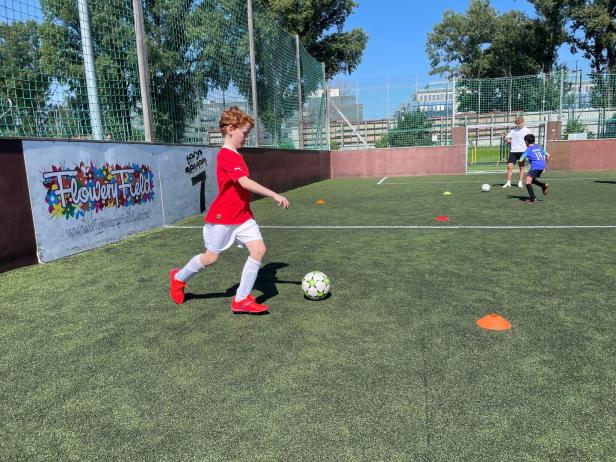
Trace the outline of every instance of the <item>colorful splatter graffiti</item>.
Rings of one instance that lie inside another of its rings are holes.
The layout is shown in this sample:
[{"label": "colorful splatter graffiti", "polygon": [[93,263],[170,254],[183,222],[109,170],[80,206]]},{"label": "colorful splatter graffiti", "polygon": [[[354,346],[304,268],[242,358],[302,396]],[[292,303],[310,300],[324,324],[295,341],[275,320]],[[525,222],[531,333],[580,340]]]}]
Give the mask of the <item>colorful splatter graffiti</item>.
[{"label": "colorful splatter graffiti", "polygon": [[135,206],[153,201],[155,197],[154,186],[154,175],[151,168],[147,165],[129,164],[125,165],[104,163],[100,168],[92,162],[88,164],[82,162],[73,169],[66,169],[61,166],[52,165],[51,171],[43,172],[43,185],[47,191],[45,198],[49,213],[54,217],[61,217],[79,219],[83,217],[88,213],[93,214],[109,209]]}]

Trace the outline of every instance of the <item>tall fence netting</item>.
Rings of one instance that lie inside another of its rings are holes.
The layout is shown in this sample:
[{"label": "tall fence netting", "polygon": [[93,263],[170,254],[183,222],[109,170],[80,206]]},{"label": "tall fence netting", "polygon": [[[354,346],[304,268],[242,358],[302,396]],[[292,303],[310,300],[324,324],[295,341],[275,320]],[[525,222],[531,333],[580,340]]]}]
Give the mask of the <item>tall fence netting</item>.
[{"label": "tall fence netting", "polygon": [[[132,0],[108,0],[104,2],[80,0],[7,0],[0,5],[0,136],[82,139],[96,139],[97,127],[103,132],[98,138],[117,141],[145,141]],[[221,111],[231,106],[237,106],[254,116],[251,80],[247,8],[244,0],[155,1],[143,0],[143,11],[154,141],[163,143],[204,144],[221,144],[218,122]],[[300,46],[301,77],[298,83],[295,38],[278,26],[258,0],[253,0],[253,13],[256,65],[257,101],[260,145],[293,148],[322,149],[325,138],[324,77],[322,67]],[[299,126],[299,90],[303,96],[303,126]],[[87,21],[80,17],[80,5],[86,5]],[[94,72],[88,72],[87,57],[92,59]],[[253,134],[247,145],[258,144]],[[98,123],[93,115],[97,112],[101,115]],[[86,40],[85,24],[91,40]]]},{"label": "tall fence netting", "polygon": [[[360,79],[341,78],[330,84],[330,107],[331,143],[333,149],[443,145],[451,143],[451,131],[454,126],[485,126],[486,141],[495,128],[504,131],[503,125],[512,126],[517,115],[523,115],[528,123],[539,124],[549,121],[562,121],[562,138],[616,138],[616,74],[585,74],[580,71],[559,71],[551,74],[483,79],[451,79],[421,78],[409,75],[401,76]],[[499,134],[495,139],[498,146]]]}]

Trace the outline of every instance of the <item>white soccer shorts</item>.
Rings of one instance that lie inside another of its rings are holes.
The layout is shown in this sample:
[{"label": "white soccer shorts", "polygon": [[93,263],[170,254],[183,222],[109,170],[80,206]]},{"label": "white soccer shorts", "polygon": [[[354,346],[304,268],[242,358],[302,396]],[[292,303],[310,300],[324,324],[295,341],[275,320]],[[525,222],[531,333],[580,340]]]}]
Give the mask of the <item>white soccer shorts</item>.
[{"label": "white soccer shorts", "polygon": [[206,249],[216,253],[220,253],[227,249],[237,241],[242,247],[247,242],[258,240],[262,240],[262,238],[259,227],[254,219],[250,219],[239,225],[230,225],[206,223],[203,228],[203,236]]}]

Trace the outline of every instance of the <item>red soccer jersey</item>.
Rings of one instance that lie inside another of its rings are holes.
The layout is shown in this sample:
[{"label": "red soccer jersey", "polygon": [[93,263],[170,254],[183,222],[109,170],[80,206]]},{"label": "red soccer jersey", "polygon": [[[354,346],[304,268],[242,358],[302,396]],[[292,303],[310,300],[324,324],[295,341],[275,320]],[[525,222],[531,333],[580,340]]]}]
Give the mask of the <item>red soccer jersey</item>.
[{"label": "red soccer jersey", "polygon": [[249,175],[249,171],[242,155],[230,149],[223,146],[217,154],[217,180],[219,191],[217,196],[211,205],[204,219],[206,223],[232,225],[241,224],[254,217],[250,207],[250,192],[242,187],[238,182],[239,178]]}]

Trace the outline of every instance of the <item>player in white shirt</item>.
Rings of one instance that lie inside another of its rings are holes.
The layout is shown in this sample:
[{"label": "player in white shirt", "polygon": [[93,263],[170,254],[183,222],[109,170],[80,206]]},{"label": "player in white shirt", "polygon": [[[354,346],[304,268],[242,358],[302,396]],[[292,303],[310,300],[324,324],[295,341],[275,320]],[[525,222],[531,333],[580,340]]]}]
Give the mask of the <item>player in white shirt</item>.
[{"label": "player in white shirt", "polygon": [[508,143],[510,143],[510,152],[507,167],[507,180],[503,187],[504,188],[510,188],[511,186],[512,173],[514,164],[518,161],[519,171],[519,176],[518,187],[523,188],[524,172],[524,161],[520,161],[520,158],[526,149],[526,145],[524,139],[526,135],[531,133],[529,129],[524,126],[524,117],[518,116],[515,121],[516,125],[508,134],[504,135]]}]

